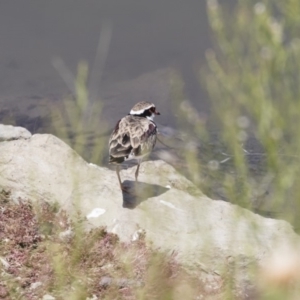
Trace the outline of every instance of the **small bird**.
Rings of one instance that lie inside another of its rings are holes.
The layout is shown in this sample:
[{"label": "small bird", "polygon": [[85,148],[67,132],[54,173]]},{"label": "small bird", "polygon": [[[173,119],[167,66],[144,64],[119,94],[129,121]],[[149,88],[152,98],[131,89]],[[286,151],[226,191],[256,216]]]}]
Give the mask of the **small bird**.
[{"label": "small bird", "polygon": [[155,146],[157,135],[157,127],[153,120],[154,120],[155,115],[160,115],[153,103],[142,101],[134,105],[129,114],[118,121],[109,139],[109,163],[116,164],[116,171],[121,190],[125,192],[129,193],[128,189],[123,185],[120,176],[120,170],[119,165],[125,161],[130,160],[137,160],[138,165],[135,174],[135,179],[137,183],[140,164],[143,158],[149,154]]}]

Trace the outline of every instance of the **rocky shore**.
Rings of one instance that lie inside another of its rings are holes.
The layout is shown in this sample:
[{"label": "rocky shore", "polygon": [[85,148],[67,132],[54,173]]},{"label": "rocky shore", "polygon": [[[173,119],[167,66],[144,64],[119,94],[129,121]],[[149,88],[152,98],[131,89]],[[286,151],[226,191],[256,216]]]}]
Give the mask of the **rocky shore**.
[{"label": "rocky shore", "polygon": [[[9,201],[16,203],[21,199],[28,199],[38,205],[41,200],[53,204],[57,204],[60,210],[66,211],[69,218],[73,220],[80,216],[87,231],[104,226],[109,233],[116,234],[122,242],[127,243],[138,240],[143,236],[149,247],[167,255],[176,255],[176,260],[189,274],[200,274],[215,293],[210,292],[210,299],[222,299],[224,282],[229,273],[234,279],[234,286],[241,299],[249,299],[246,294],[255,289],[254,270],[268,268],[271,258],[279,253],[296,252],[299,247],[300,238],[293,230],[292,226],[285,221],[262,217],[238,206],[219,200],[213,200],[207,197],[191,182],[178,173],[172,166],[160,160],[143,162],[140,169],[140,182],[136,184],[133,180],[135,168],[130,168],[122,171],[122,177],[127,185],[135,191],[135,195],[122,194],[119,188],[115,172],[107,168],[88,163],[66,144],[55,136],[47,134],[32,134],[24,128],[0,125],[0,190],[9,192]],[[72,228],[67,228],[61,235],[72,235]]]}]

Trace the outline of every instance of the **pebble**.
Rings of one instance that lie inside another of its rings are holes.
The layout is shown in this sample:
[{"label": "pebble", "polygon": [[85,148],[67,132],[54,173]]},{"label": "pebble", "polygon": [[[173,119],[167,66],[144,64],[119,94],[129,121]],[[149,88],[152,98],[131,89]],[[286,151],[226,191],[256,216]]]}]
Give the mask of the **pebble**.
[{"label": "pebble", "polygon": [[35,282],[30,285],[30,289],[35,289],[42,285],[42,282]]},{"label": "pebble", "polygon": [[55,300],[56,298],[48,294],[47,294],[43,296],[42,300]]}]

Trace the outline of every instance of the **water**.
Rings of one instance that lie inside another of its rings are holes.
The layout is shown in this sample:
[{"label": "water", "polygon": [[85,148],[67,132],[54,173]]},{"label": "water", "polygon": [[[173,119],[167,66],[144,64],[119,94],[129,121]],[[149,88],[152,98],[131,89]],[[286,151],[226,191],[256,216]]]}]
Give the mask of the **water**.
[{"label": "water", "polygon": [[[205,50],[210,47],[210,32],[207,19],[205,1],[194,0],[144,1],[123,0],[91,1],[76,1],[72,0],[39,2],[32,0],[24,1],[1,1],[0,6],[0,123],[14,124],[28,128],[33,133],[54,133],[68,142],[77,138],[82,133],[78,131],[75,117],[70,118],[72,122],[67,122],[67,114],[72,110],[70,105],[65,109],[65,98],[72,93],[72,78],[66,83],[66,76],[76,77],[79,61],[86,61],[89,66],[89,91],[96,106],[102,109],[95,118],[102,121],[96,126],[84,125],[84,132],[89,142],[89,148],[93,147],[96,138],[106,144],[108,136],[117,121],[129,112],[132,106],[137,102],[143,100],[154,102],[162,115],[156,120],[161,127],[177,128],[181,118],[174,107],[171,83],[173,72],[178,72],[184,82],[184,97],[188,98],[196,109],[204,115],[209,115],[210,105],[204,90],[200,85],[198,76],[199,70],[205,63]],[[54,107],[64,112],[63,122],[68,131],[68,138],[56,129],[62,116],[50,114]],[[100,63],[96,60],[99,39],[105,37],[101,49],[107,47],[107,54],[100,55]],[[91,160],[89,151],[79,151],[87,160]],[[95,162],[100,164],[105,163],[105,158]]]},{"label": "water", "polygon": [[103,116],[112,127],[115,121],[128,112],[132,105],[141,99],[155,102],[163,114],[163,123],[172,126],[176,124],[173,113],[169,107],[171,103],[168,88],[169,81],[168,70],[179,70],[185,82],[185,94],[200,111],[209,112],[209,104],[205,93],[199,84],[197,72],[204,62],[204,52],[210,45],[210,34],[206,14],[205,1],[192,0],[182,1],[177,0],[161,1],[135,1],[131,0],[101,1],[52,1],[40,2],[29,0],[25,1],[1,1],[0,6],[0,35],[1,39],[0,56],[0,104],[2,121],[6,120],[8,114],[14,117],[17,123],[37,132],[47,132],[49,123],[44,122],[49,112],[49,106],[61,101],[70,91],[64,82],[61,75],[53,66],[53,59],[60,58],[75,77],[78,63],[83,60],[88,62],[91,70],[94,64],[101,29],[105,21],[110,21],[112,34],[107,57],[102,72],[102,78],[93,78],[99,91],[96,96],[96,101],[100,100],[104,103]]}]

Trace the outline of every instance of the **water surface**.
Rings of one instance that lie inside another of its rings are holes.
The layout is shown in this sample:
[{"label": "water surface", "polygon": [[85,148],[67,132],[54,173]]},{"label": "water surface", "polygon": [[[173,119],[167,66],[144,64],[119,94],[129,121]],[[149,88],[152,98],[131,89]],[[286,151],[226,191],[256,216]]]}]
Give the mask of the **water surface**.
[{"label": "water surface", "polygon": [[[8,114],[15,118],[19,124],[36,131],[47,132],[47,124],[43,124],[42,119],[48,115],[48,105],[62,101],[70,92],[59,73],[53,66],[53,59],[60,58],[75,77],[79,61],[88,61],[91,70],[95,65],[95,58],[101,30],[105,21],[110,22],[112,35],[107,58],[102,69],[102,78],[93,78],[99,88],[95,99],[104,103],[103,116],[112,127],[115,120],[129,111],[132,105],[141,99],[155,102],[163,114],[163,124],[175,125],[174,114],[170,109],[171,97],[168,91],[169,78],[166,74],[170,69],[179,71],[185,83],[185,94],[200,111],[209,112],[209,104],[205,93],[199,84],[197,72],[204,62],[204,52],[210,45],[209,38],[210,34],[207,21],[205,1],[194,0],[142,1],[125,0],[79,1],[38,1],[28,0],[24,1],[0,1],[0,35],[1,39],[0,56],[0,103],[2,122]],[[30,119],[43,118],[34,124]]]}]

